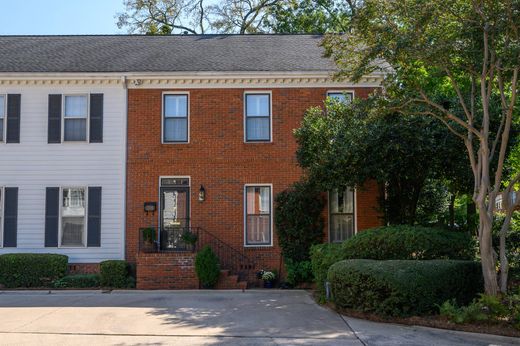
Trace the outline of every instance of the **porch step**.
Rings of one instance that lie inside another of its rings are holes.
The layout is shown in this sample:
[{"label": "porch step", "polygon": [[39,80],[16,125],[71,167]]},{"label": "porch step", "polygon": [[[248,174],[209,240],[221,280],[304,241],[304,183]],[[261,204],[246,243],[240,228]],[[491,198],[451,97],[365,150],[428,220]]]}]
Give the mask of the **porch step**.
[{"label": "porch step", "polygon": [[229,289],[243,289],[241,290],[247,289],[247,282],[245,281],[239,281],[238,275],[231,274],[229,270],[221,270],[220,273],[219,279],[216,286],[216,289],[226,290]]}]

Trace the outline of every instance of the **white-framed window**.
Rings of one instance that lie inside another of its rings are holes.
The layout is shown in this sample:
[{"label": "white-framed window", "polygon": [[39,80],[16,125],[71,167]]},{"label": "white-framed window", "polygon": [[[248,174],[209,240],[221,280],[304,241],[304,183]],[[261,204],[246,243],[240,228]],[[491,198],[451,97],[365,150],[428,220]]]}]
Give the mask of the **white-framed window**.
[{"label": "white-framed window", "polygon": [[89,99],[88,95],[64,95],[63,108],[63,142],[86,142],[88,137]]},{"label": "white-framed window", "polygon": [[351,102],[354,98],[354,93],[353,91],[343,90],[337,90],[335,91],[328,91],[327,93],[327,97],[336,100],[340,102],[347,103],[347,104]]},{"label": "white-framed window", "polygon": [[6,111],[7,105],[7,98],[5,94],[0,94],[0,142],[4,142],[5,140],[5,133],[6,127],[5,122],[7,110]]},{"label": "white-framed window", "polygon": [[272,139],[272,128],[271,124],[272,112],[272,102],[271,100],[272,96],[271,92],[257,92],[252,91],[248,92],[245,92],[244,96],[245,102],[245,118],[244,122],[245,130],[245,142],[270,142]]},{"label": "white-framed window", "polygon": [[163,96],[163,113],[162,136],[162,143],[189,143],[189,93],[165,93]]},{"label": "white-framed window", "polygon": [[244,246],[272,246],[272,230],[273,226],[272,211],[272,184],[246,184],[244,193],[245,197],[245,237]]},{"label": "white-framed window", "polygon": [[4,198],[4,187],[0,186],[0,248],[2,248],[4,243],[3,238],[4,240],[4,234],[3,230],[4,224],[4,210],[5,208],[4,203],[5,205]]},{"label": "white-framed window", "polygon": [[355,191],[350,188],[342,190],[336,190],[329,192],[329,242],[342,242],[352,237],[356,233],[355,216]]},{"label": "white-framed window", "polygon": [[60,217],[60,226],[59,243],[60,247],[85,247],[87,243],[87,209],[88,189],[85,187],[62,187],[61,192]]}]

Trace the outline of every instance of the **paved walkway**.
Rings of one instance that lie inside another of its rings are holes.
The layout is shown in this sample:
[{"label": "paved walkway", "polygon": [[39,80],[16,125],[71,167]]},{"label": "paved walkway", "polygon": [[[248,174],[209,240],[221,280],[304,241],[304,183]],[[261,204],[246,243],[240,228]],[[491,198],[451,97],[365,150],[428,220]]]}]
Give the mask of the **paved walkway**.
[{"label": "paved walkway", "polygon": [[32,292],[24,291],[14,292],[0,291],[0,344],[5,345],[146,345],[212,345],[223,344],[246,345],[454,345],[520,345],[517,339],[446,331],[417,327],[407,327],[363,321],[344,317],[316,304],[306,291],[249,290],[244,293],[240,291],[116,291],[109,293],[93,291]]}]

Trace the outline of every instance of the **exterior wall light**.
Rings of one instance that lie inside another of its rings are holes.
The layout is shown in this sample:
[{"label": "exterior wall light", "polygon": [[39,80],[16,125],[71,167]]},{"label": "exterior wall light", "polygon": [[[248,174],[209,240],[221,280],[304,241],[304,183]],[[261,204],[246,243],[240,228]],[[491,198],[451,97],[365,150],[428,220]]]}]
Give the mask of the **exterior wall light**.
[{"label": "exterior wall light", "polygon": [[154,214],[157,209],[157,203],[155,202],[145,202],[144,205],[144,210],[148,216],[149,211],[150,212],[153,214]]},{"label": "exterior wall light", "polygon": [[200,202],[205,201],[206,196],[206,192],[205,189],[203,185],[201,185],[199,190],[198,199]]}]

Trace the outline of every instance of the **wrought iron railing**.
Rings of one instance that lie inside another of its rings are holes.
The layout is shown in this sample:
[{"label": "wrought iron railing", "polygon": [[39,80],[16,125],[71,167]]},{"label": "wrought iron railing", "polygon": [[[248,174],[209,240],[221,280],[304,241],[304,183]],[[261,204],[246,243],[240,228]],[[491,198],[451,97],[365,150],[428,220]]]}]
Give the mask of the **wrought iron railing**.
[{"label": "wrought iron railing", "polygon": [[139,251],[147,253],[168,252],[181,252],[192,251],[197,252],[208,245],[215,253],[219,260],[220,266],[223,269],[230,270],[231,274],[238,275],[240,281],[254,282],[256,278],[256,267],[255,262],[244,254],[243,250],[239,250],[222,240],[212,233],[199,227],[173,227],[159,231],[154,227],[140,229]]}]

